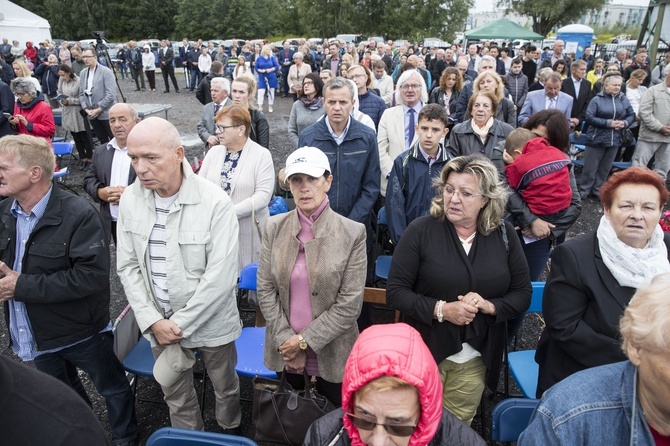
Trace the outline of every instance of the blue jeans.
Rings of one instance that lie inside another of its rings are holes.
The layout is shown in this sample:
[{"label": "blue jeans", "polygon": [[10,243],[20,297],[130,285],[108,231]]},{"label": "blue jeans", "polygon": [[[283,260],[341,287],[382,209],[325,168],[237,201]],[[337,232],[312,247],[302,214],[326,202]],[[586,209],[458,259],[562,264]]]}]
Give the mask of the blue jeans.
[{"label": "blue jeans", "polygon": [[190,91],[193,91],[199,84],[202,79],[202,74],[198,68],[191,68],[190,70],[191,80],[189,88]]},{"label": "blue jeans", "polygon": [[135,414],[134,397],[122,366],[115,355],[113,349],[113,334],[109,331],[94,335],[91,339],[55,353],[49,353],[38,356],[34,361],[37,369],[54,377],[71,386],[90,404],[88,397],[80,382],[72,382],[74,366],[80,369],[88,374],[98,392],[105,398],[112,434],[113,442],[129,441],[136,438],[138,429]]}]

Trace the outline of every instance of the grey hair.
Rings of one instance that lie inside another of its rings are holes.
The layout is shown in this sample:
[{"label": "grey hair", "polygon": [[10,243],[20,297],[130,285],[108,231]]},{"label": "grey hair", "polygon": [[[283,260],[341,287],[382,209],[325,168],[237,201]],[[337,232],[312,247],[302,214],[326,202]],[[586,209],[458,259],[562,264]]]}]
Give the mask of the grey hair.
[{"label": "grey hair", "polygon": [[13,94],[17,96],[20,94],[29,93],[32,97],[36,97],[37,91],[35,84],[31,80],[27,78],[19,77],[21,78],[16,78],[11,81],[11,90]]},{"label": "grey hair", "polygon": [[571,71],[574,70],[575,70],[583,66],[586,66],[587,64],[584,60],[580,59],[579,59],[571,63]]},{"label": "grey hair", "polygon": [[658,352],[667,354],[670,349],[670,319],[666,316],[670,310],[670,301],[666,298],[670,290],[670,274],[666,273],[656,275],[649,284],[639,288],[628,305],[620,322],[620,330],[622,338],[622,348],[627,355],[629,347],[641,348],[653,352]]},{"label": "grey hair", "polygon": [[229,93],[230,93],[230,82],[227,78],[221,77],[213,77],[211,81],[210,85],[220,85],[223,90]]},{"label": "grey hair", "polygon": [[485,61],[490,62],[492,62],[494,65],[494,70],[495,68],[496,63],[497,63],[495,58],[493,56],[485,55],[486,56],[482,56],[481,59],[480,64]]},{"label": "grey hair", "polygon": [[552,70],[552,72],[548,74],[547,75],[545,80],[544,83],[551,81],[549,80],[557,82],[562,83],[563,80],[560,74]]},{"label": "grey hair", "polygon": [[549,75],[554,71],[551,67],[545,67],[540,70],[538,74],[538,78],[540,81],[544,83]]},{"label": "grey hair", "polygon": [[619,81],[623,82],[623,78],[622,77],[620,74],[615,74],[613,75],[605,76],[603,80],[603,84],[606,85],[610,83],[613,80],[617,78],[619,79]]},{"label": "grey hair", "polygon": [[666,65],[665,69],[664,70],[664,75],[666,75],[667,76],[670,72],[670,65]]},{"label": "grey hair", "polygon": [[336,77],[332,78],[326,82],[323,88],[323,97],[325,98],[327,91],[337,89],[343,88],[347,88],[350,93],[352,101],[355,99],[356,92],[353,87],[349,80],[342,77]]},{"label": "grey hair", "polygon": [[425,104],[428,103],[428,98],[427,89],[425,81],[419,71],[412,69],[407,70],[401,74],[398,80],[395,93],[395,98],[396,104],[404,105],[401,93],[401,87],[412,75],[416,75],[419,80],[421,87],[421,91],[420,98],[421,102]]},{"label": "grey hair", "polygon": [[622,54],[626,54],[627,52],[628,51],[624,48],[619,48],[616,52],[617,55]]},{"label": "grey hair", "polygon": [[487,201],[479,213],[477,220],[477,230],[483,235],[488,235],[501,225],[509,194],[508,188],[500,181],[497,169],[489,159],[482,155],[476,154],[454,158],[446,164],[439,176],[433,183],[437,193],[431,202],[430,211],[431,216],[441,221],[446,218],[444,208],[444,188],[451,173],[463,173],[472,175],[476,180],[480,188],[480,193]]}]

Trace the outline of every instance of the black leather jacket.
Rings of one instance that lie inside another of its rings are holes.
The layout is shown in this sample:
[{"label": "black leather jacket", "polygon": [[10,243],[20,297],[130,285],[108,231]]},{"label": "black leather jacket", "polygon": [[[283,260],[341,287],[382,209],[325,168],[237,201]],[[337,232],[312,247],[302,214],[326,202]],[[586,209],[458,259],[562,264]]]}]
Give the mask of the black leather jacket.
[{"label": "black leather jacket", "polygon": [[[109,282],[110,255],[100,217],[93,205],[83,198],[53,187],[46,211],[28,238],[22,264],[22,271],[16,283],[14,299],[25,303],[38,350],[47,350],[67,345],[87,338],[101,331],[109,322],[110,287]],[[14,200],[9,198],[0,202],[0,259],[11,268],[15,260],[16,220],[10,211]],[[5,302],[4,307],[6,323],[9,327],[8,306]]]}]

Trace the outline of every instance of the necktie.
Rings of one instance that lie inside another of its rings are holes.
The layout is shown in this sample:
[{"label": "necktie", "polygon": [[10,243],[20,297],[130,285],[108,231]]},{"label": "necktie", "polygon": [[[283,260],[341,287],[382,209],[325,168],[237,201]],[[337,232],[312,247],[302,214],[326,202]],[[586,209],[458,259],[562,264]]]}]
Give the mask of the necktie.
[{"label": "necktie", "polygon": [[415,119],[414,115],[415,111],[413,108],[408,111],[409,115],[409,126],[408,130],[409,135],[408,142],[408,148],[412,146],[411,145],[415,135]]},{"label": "necktie", "polygon": [[215,117],[218,113],[221,107],[221,105],[219,104],[215,104],[215,110],[214,115]]},{"label": "necktie", "polygon": [[556,101],[556,99],[554,98],[550,98],[549,109],[555,109]]}]

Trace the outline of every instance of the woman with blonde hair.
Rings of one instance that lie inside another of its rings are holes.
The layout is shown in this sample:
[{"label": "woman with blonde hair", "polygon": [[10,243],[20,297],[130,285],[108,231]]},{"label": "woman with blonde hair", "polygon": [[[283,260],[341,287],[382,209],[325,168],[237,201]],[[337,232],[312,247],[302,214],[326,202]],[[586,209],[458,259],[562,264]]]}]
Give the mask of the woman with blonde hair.
[{"label": "woman with blonde hair", "polygon": [[241,106],[249,111],[251,118],[251,128],[249,138],[253,141],[269,150],[269,125],[267,120],[262,111],[257,109],[255,97],[256,93],[256,82],[254,78],[249,75],[242,75],[233,81],[231,85],[230,97],[234,104]]},{"label": "woman with blonde hair", "polygon": [[[504,97],[504,85],[500,76],[496,73],[492,71],[485,71],[476,78],[473,84],[473,96],[481,91],[491,92],[495,96],[498,103],[497,112],[493,115],[500,121],[505,122],[515,128],[517,124],[517,113],[514,107],[514,103],[511,99]],[[465,119],[469,119],[470,115],[466,112]]]},{"label": "woman with blonde hair", "polygon": [[36,90],[40,93],[42,90],[41,84],[39,80],[33,77],[31,71],[24,61],[20,59],[17,59],[12,62],[12,67],[16,78],[20,78],[19,77],[28,79],[35,84]]},{"label": "woman with blonde hair", "polygon": [[275,95],[275,91],[278,87],[277,73],[279,70],[279,65],[276,58],[273,53],[272,46],[266,45],[262,48],[260,56],[255,60],[255,68],[258,75],[258,106],[262,112],[266,89],[268,92],[268,112],[272,113]]},{"label": "woman with blonde hair", "polygon": [[247,75],[253,77],[253,76],[247,66],[247,62],[245,56],[241,55],[238,58],[238,62],[232,74],[233,80],[236,80],[238,77]]}]

